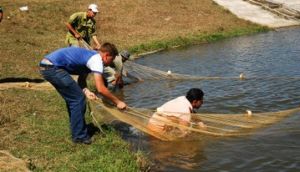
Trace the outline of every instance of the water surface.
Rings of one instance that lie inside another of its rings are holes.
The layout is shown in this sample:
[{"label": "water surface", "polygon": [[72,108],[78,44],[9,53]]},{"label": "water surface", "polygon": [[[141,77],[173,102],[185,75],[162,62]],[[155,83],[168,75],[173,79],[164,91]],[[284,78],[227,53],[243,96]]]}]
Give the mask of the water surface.
[{"label": "water surface", "polygon": [[[146,81],[125,87],[123,94],[125,100],[130,106],[148,108],[154,108],[171,99],[185,94],[189,88],[196,87],[203,89],[205,96],[205,102],[199,112],[222,113],[244,113],[247,108],[255,112],[264,112],[284,110],[300,106],[300,56],[300,28],[290,28],[277,31],[225,40],[214,43],[159,53],[142,58],[135,62],[162,70],[192,75],[203,76],[236,77],[241,73],[251,79],[241,80],[226,79],[222,80],[182,81]],[[204,138],[198,141],[163,142],[145,137],[132,136],[127,138],[135,147],[144,150],[155,163],[153,171],[271,171],[300,171],[300,141],[299,112],[290,117],[265,129],[257,131],[255,135],[232,138]]]}]

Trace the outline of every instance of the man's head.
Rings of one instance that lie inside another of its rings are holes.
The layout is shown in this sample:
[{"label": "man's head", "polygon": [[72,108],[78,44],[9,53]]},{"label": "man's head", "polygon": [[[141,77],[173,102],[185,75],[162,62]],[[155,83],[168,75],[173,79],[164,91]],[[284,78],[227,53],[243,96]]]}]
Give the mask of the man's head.
[{"label": "man's head", "polygon": [[186,97],[189,101],[191,103],[192,107],[196,109],[200,108],[203,103],[203,98],[204,94],[202,90],[198,88],[193,88],[191,89],[187,92]]},{"label": "man's head", "polygon": [[104,65],[107,66],[111,64],[114,59],[118,54],[118,51],[115,45],[110,43],[106,43],[108,42],[104,43],[103,43],[100,48],[99,52],[102,58]]},{"label": "man's head", "polygon": [[129,60],[130,56],[130,54],[127,50],[123,50],[125,51],[120,52],[120,56],[122,57],[122,62],[124,62],[128,60]]},{"label": "man's head", "polygon": [[91,4],[88,6],[87,17],[92,18],[94,18],[99,11],[98,10],[98,6],[95,4]]}]

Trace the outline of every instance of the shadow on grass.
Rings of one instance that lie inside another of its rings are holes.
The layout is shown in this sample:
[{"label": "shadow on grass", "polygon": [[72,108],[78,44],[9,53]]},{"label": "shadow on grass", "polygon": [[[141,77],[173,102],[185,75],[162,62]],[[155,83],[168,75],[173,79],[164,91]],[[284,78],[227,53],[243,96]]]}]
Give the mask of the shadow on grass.
[{"label": "shadow on grass", "polygon": [[15,82],[26,82],[41,83],[46,81],[44,79],[34,78],[36,79],[27,78],[21,77],[23,78],[8,77],[10,78],[4,78],[0,79],[0,83]]},{"label": "shadow on grass", "polygon": [[87,123],[87,128],[89,136],[91,137],[95,135],[96,134],[101,133],[100,129],[93,124],[94,123],[89,123],[88,125]]}]

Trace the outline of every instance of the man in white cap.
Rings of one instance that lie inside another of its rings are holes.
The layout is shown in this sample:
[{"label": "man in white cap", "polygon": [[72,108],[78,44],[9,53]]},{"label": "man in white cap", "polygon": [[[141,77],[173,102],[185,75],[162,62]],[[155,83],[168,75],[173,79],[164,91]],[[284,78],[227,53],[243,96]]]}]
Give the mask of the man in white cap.
[{"label": "man in white cap", "polygon": [[97,39],[96,32],[96,22],[94,18],[99,11],[98,10],[98,6],[95,4],[89,4],[87,12],[78,12],[71,15],[66,25],[68,29],[68,32],[66,36],[66,42],[68,46],[72,46],[79,47],[79,40],[83,39],[86,42],[90,45],[91,44],[91,40],[93,40],[95,44],[95,49],[100,49],[101,45]]}]

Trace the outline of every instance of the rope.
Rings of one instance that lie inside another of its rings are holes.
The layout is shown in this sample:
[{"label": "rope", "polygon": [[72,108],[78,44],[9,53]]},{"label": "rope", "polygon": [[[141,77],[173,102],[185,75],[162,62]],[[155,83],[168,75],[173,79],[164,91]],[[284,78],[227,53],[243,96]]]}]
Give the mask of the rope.
[{"label": "rope", "polygon": [[92,118],[94,122],[101,132],[102,133],[105,135],[106,134],[102,128],[100,124],[94,115],[90,104],[90,101],[87,101],[87,105],[89,112],[89,113]]}]

